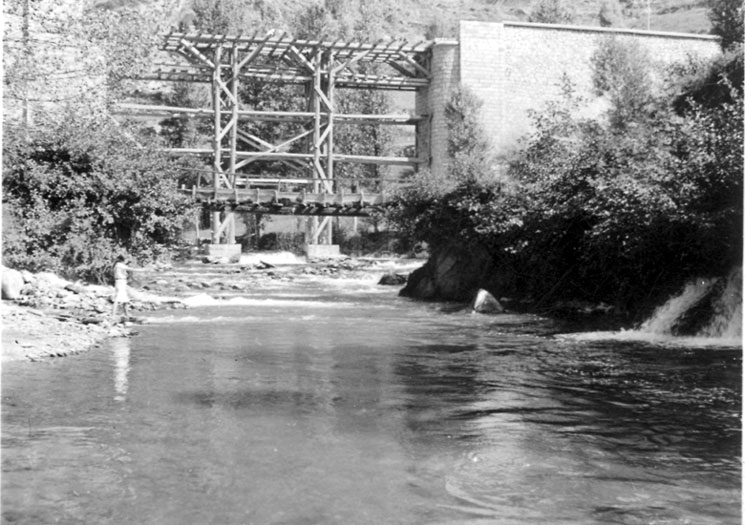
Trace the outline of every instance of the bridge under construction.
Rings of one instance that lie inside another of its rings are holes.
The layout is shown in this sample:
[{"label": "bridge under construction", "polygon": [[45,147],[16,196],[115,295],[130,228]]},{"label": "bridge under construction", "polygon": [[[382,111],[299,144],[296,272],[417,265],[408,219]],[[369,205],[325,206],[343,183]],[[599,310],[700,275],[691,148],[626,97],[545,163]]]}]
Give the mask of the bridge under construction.
[{"label": "bridge under construction", "polygon": [[[286,35],[242,36],[171,32],[163,37],[162,47],[173,59],[140,76],[141,80],[206,83],[210,86],[211,108],[193,108],[137,104],[120,104],[119,110],[127,114],[208,119],[212,132],[211,148],[174,148],[169,151],[175,155],[202,157],[211,160],[211,169],[199,174],[196,186],[184,189],[211,210],[211,244],[235,246],[236,213],[245,212],[308,215],[306,243],[310,252],[332,243],[330,216],[364,216],[385,204],[385,196],[378,183],[375,191],[365,191],[358,182],[338,177],[335,167],[339,162],[397,166],[417,170],[430,156],[419,138],[429,122],[426,114],[344,114],[337,110],[337,89],[417,91],[428,88],[431,80],[430,67],[432,42],[387,41],[374,43],[327,42],[293,39]],[[387,126],[413,126],[417,139],[411,156],[357,155],[339,152],[335,144],[335,127],[341,124]],[[254,110],[241,102],[240,87],[242,82],[301,85],[306,111]],[[291,123],[294,133],[272,142],[250,131],[246,122]],[[271,178],[264,176],[260,166],[280,162],[286,175]]]}]

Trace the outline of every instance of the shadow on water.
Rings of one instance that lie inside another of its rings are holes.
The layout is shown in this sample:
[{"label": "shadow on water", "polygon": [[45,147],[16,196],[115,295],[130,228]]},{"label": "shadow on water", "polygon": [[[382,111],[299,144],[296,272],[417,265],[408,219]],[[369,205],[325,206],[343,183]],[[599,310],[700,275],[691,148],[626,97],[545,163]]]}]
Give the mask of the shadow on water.
[{"label": "shadow on water", "polygon": [[[741,353],[737,350],[726,350],[661,348],[637,343],[599,342],[581,344],[540,337],[506,350],[475,345],[435,345],[421,346],[404,353],[396,363],[396,375],[405,386],[407,397],[405,405],[407,425],[414,434],[439,434],[487,443],[505,429],[506,422],[518,422],[554,436],[573,436],[592,442],[593,446],[640,464],[650,461],[649,452],[663,452],[678,462],[698,463],[703,469],[714,470],[725,464],[735,473],[741,450]],[[660,459],[653,455],[650,462]]]},{"label": "shadow on water", "polygon": [[309,392],[286,390],[281,390],[274,388],[263,390],[249,389],[226,392],[202,391],[192,391],[180,392],[174,396],[177,402],[195,405],[204,408],[213,408],[217,407],[228,408],[235,410],[243,410],[258,409],[262,411],[270,411],[282,409],[291,409],[297,412],[310,412],[316,409],[322,404],[322,400],[317,396]]},{"label": "shadow on water", "polygon": [[741,353],[737,350],[684,349],[660,348],[647,345],[614,343],[572,346],[566,350],[562,365],[544,369],[542,373],[549,381],[547,385],[564,404],[586,410],[589,406],[595,414],[592,418],[567,425],[565,421],[536,418],[535,422],[545,425],[554,425],[559,433],[584,433],[597,437],[597,445],[619,452],[639,452],[659,450],[675,451],[683,457],[700,457],[713,468],[722,462],[737,463],[741,448],[741,382],[742,368]]}]

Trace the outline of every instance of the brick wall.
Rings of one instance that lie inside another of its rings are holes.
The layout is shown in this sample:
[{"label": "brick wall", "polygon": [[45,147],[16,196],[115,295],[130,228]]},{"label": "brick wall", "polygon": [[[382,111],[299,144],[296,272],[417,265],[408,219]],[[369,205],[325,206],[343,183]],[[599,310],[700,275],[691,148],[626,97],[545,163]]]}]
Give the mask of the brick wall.
[{"label": "brick wall", "polygon": [[[447,136],[442,111],[448,92],[460,83],[469,87],[483,102],[482,121],[489,133],[498,155],[503,158],[517,146],[517,140],[531,129],[527,110],[542,108],[547,101],[558,98],[562,76],[566,75],[582,95],[593,98],[590,60],[600,40],[610,36],[639,42],[660,66],[686,59],[689,55],[712,57],[719,53],[718,38],[708,36],[599,28],[508,22],[500,23],[461,21],[459,44],[454,50],[452,45],[435,47],[432,62],[433,82],[425,96],[417,96],[418,112],[426,109],[421,105],[426,98],[431,121],[432,169],[438,172],[446,167]],[[596,99],[588,104],[588,112],[598,105]]]}]

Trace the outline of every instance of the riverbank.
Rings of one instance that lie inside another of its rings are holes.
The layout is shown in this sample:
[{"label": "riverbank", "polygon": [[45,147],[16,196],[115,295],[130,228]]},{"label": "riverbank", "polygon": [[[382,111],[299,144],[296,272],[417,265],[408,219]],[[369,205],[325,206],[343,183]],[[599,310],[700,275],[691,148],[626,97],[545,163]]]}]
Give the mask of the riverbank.
[{"label": "riverbank", "polygon": [[39,310],[32,308],[20,306],[9,301],[3,301],[1,308],[2,326],[2,362],[23,360],[38,361],[46,358],[61,357],[83,352],[100,344],[106,339],[112,337],[127,337],[132,333],[127,326],[116,326],[110,323],[96,324],[85,324],[75,317],[67,316],[60,312]]},{"label": "riverbank", "polygon": [[[2,320],[2,362],[27,360],[34,361],[71,355],[94,348],[110,337],[128,337],[135,333],[142,313],[156,309],[183,308],[203,302],[205,298],[224,299],[234,297],[273,281],[285,283],[316,278],[347,278],[369,272],[394,275],[399,265],[390,265],[384,260],[347,258],[309,261],[284,252],[247,254],[236,264],[219,264],[206,260],[193,260],[174,266],[159,266],[135,273],[130,281],[131,318],[111,317],[113,287],[69,282],[49,273],[31,274],[23,271],[24,284],[19,297],[14,300],[3,300],[0,309]],[[409,267],[421,265],[424,260],[411,260]],[[398,274],[397,286],[406,275]]]},{"label": "riverbank", "polygon": [[[47,358],[63,357],[83,352],[100,344],[110,337],[129,337],[137,321],[136,317],[111,316],[113,287],[72,282],[50,273],[13,272],[16,278],[21,275],[22,282],[15,283],[17,290],[8,293],[14,298],[9,300],[4,297],[0,309],[2,322],[1,357],[2,362],[22,360],[37,361]],[[165,307],[181,307],[178,299],[150,294],[132,289],[130,309],[131,313]],[[13,270],[4,269],[4,273],[9,273]]]}]

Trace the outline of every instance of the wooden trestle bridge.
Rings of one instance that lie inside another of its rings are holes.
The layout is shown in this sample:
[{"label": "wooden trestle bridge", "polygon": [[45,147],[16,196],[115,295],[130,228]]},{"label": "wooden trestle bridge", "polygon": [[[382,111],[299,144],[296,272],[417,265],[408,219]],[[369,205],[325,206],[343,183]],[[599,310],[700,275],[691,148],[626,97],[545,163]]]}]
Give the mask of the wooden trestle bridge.
[{"label": "wooden trestle bridge", "polygon": [[[429,87],[431,41],[414,44],[398,41],[371,43],[325,42],[293,39],[286,35],[238,36],[173,32],[164,36],[162,47],[176,61],[158,65],[148,73],[139,77],[144,80],[206,83],[211,86],[211,108],[191,108],[121,103],[120,112],[155,116],[185,116],[210,120],[213,132],[211,148],[171,149],[172,154],[211,158],[211,173],[199,175],[197,185],[189,190],[196,199],[211,206],[212,244],[235,243],[235,212],[240,211],[310,215],[305,241],[310,244],[331,244],[331,224],[328,217],[319,220],[318,215],[365,215],[385,202],[382,193],[366,193],[335,177],[335,164],[340,163],[361,163],[404,166],[417,169],[428,154],[417,151],[414,157],[351,155],[335,150],[334,131],[337,124],[415,126],[417,137],[428,121],[425,115],[395,114],[345,114],[337,112],[336,93],[338,89],[363,89],[416,91]],[[303,85],[306,111],[261,111],[248,108],[241,101],[239,87],[245,81]],[[248,131],[247,121],[296,124],[294,134],[273,143]],[[257,161],[282,163],[292,173],[283,179],[260,177]]]}]

